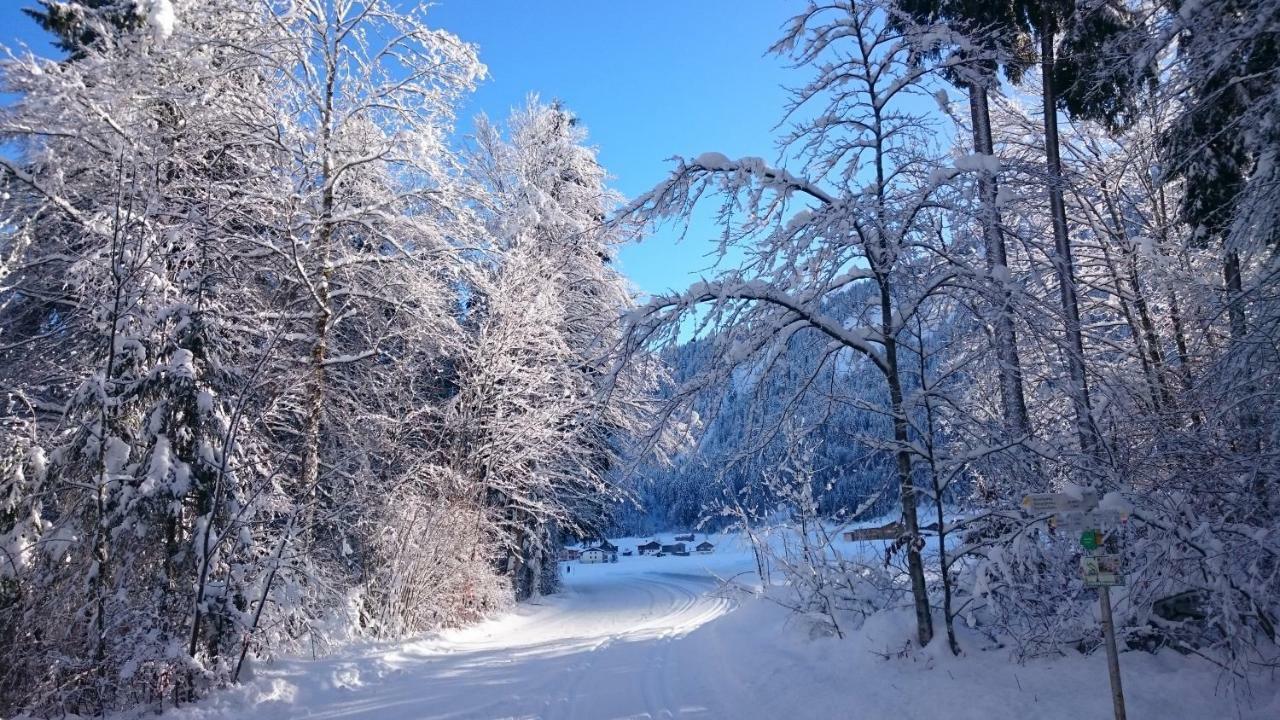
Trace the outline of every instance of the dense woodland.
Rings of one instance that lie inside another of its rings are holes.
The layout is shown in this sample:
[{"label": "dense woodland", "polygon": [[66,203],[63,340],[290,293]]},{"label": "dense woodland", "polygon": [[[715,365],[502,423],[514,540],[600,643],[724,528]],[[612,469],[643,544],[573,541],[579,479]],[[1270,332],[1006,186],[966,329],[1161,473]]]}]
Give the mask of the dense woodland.
[{"label": "dense woodland", "polygon": [[[777,54],[795,65],[791,103],[779,108],[775,158],[730,158],[713,151],[675,161],[665,181],[636,199],[617,197],[571,111],[535,100],[458,144],[451,133],[458,103],[486,74],[473,46],[431,24],[430,10],[384,0],[85,0],[33,3],[32,13],[66,54],[52,60],[13,50],[0,64],[0,322],[0,712],[85,713],[181,703],[239,679],[252,659],[327,650],[358,637],[392,638],[473,621],[511,602],[555,589],[558,544],[607,531],[729,526],[758,541],[762,574],[779,567],[798,610],[848,631],[850,618],[904,604],[915,609],[917,645],[956,641],[957,620],[1024,657],[1097,649],[1096,594],[1080,581],[1078,540],[1018,506],[1026,492],[1091,488],[1130,518],[1111,541],[1124,556],[1129,586],[1115,597],[1122,640],[1129,648],[1200,654],[1237,686],[1280,661],[1280,296],[1280,3],[1275,0],[888,0],[779,5]],[[615,265],[618,245],[712,211],[719,221],[717,271],[682,292],[639,298]],[[890,515],[901,523],[880,564],[854,564],[831,551],[832,534],[847,521]]]}]

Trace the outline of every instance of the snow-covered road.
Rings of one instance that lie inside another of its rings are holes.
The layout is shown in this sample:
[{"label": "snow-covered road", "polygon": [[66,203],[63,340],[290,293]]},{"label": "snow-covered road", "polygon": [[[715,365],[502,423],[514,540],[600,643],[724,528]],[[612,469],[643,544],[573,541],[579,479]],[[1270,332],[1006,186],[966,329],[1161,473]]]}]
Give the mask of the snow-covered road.
[{"label": "snow-covered road", "polygon": [[[967,656],[952,658],[940,641],[923,651],[912,651],[910,613],[883,613],[868,620],[847,639],[809,638],[806,623],[771,601],[742,596],[741,602],[719,591],[718,579],[752,568],[750,554],[729,542],[710,557],[624,557],[614,565],[572,565],[565,591],[476,626],[402,644],[360,645],[329,658],[284,660],[259,665],[251,682],[165,714],[173,720],[488,720],[511,718],[551,720],[695,719],[800,720],[832,718],[922,720],[945,716],[954,720],[1073,720],[1110,717],[1104,662],[1099,655],[1074,655],[1021,665],[1010,662],[1010,654],[971,634],[962,639]],[[1270,688],[1258,695],[1255,706],[1240,708],[1225,694],[1215,667],[1171,652],[1154,655],[1125,652],[1122,665],[1131,717],[1199,720],[1280,717],[1280,700]]]},{"label": "snow-covered road", "polygon": [[705,671],[709,659],[704,644],[680,642],[688,634],[733,609],[732,601],[707,594],[714,588],[714,579],[706,573],[657,570],[645,559],[646,572],[617,572],[618,566],[575,566],[563,594],[523,608],[515,615],[409,647],[397,656],[384,658],[400,672],[376,691],[380,702],[357,701],[327,708],[326,718],[388,718],[388,684],[404,685],[395,702],[414,706],[406,716],[418,718],[538,718],[574,720],[605,718],[735,717],[717,699],[725,694],[720,686],[732,677]]},{"label": "snow-covered road", "polygon": [[[262,667],[253,683],[261,688],[252,717],[268,720],[291,718],[358,720],[525,718],[592,720],[604,718],[743,718],[744,687],[751,679],[738,676],[733,659],[719,652],[729,646],[715,641],[714,633],[703,642],[683,642],[686,637],[736,608],[736,602],[713,592],[719,585],[706,558],[643,558],[608,565],[573,565],[563,593],[528,604],[501,618],[388,650],[352,652],[340,657],[311,661],[287,661]],[[199,708],[186,708],[194,718],[203,714]],[[227,711],[206,705],[211,714]]]}]

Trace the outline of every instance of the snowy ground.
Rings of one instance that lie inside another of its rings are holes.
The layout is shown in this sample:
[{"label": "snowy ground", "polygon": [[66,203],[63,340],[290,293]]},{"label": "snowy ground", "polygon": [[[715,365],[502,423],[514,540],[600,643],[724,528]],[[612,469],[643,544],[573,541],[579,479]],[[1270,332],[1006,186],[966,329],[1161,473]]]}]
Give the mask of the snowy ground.
[{"label": "snowy ground", "polygon": [[[715,555],[682,557],[622,557],[617,564],[571,566],[564,593],[474,627],[392,647],[368,646],[328,659],[285,661],[259,667],[253,682],[165,716],[173,720],[286,719],[369,720],[532,718],[589,720],[683,718],[765,719],[850,718],[1045,719],[1079,720],[1112,717],[1102,655],[1015,665],[1003,651],[971,651],[965,658],[953,658],[941,650],[897,656],[911,630],[905,614],[875,617],[849,639],[811,638],[787,612],[771,602],[746,596],[731,599],[715,592],[720,577],[752,568],[749,553],[722,542]],[[1217,685],[1218,672],[1205,662],[1172,654],[1124,653],[1122,663],[1131,719],[1280,718],[1280,700],[1273,687],[1257,687],[1252,707],[1239,708]]]}]

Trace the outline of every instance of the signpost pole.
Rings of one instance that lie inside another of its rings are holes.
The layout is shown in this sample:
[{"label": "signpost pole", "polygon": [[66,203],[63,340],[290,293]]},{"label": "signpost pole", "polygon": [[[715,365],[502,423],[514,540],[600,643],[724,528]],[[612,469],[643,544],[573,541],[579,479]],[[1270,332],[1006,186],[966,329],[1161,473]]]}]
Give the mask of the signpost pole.
[{"label": "signpost pole", "polygon": [[[1061,530],[1084,529],[1079,539],[1087,555],[1081,560],[1085,586],[1098,588],[1103,632],[1115,720],[1127,720],[1122,687],[1109,586],[1125,584],[1118,554],[1106,554],[1102,528],[1113,528],[1127,519],[1127,512],[1122,508],[1108,507],[1100,508],[1096,492],[1082,491],[1074,493],[1037,493],[1024,496],[1022,506],[1033,513],[1054,512],[1054,526]],[[1109,537],[1114,544],[1115,535]]]},{"label": "signpost pole", "polygon": [[1126,713],[1118,659],[1118,652],[1115,635],[1109,590],[1108,586],[1104,585],[1098,588],[1101,611],[1101,621],[1106,648],[1107,662],[1115,716],[1115,720],[1126,720]]}]

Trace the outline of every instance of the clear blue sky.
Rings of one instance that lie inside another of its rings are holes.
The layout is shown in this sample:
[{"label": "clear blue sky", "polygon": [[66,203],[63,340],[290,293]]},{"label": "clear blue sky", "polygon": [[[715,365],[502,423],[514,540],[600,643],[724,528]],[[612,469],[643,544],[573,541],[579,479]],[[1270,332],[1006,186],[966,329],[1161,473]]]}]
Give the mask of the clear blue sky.
[{"label": "clear blue sky", "polygon": [[[800,3],[778,0],[442,0],[429,12],[434,24],[478,45],[491,76],[461,111],[464,118],[481,111],[501,119],[531,91],[548,100],[559,98],[584,121],[617,188],[632,197],[663,179],[667,157],[714,150],[730,156],[753,155],[775,158],[772,128],[780,117],[785,95],[782,85],[800,83],[802,77],[765,52]],[[685,242],[675,243],[676,231],[664,231],[641,244],[624,249],[621,266],[643,292],[685,287],[707,264],[714,227],[704,222],[696,223]],[[11,46],[24,42],[41,54],[53,54],[41,30],[18,10],[34,0],[0,0],[0,43]]]}]

